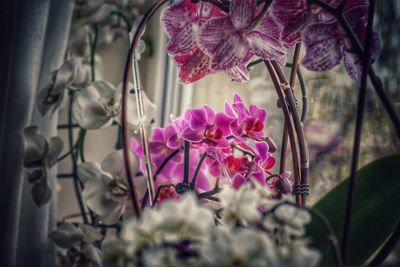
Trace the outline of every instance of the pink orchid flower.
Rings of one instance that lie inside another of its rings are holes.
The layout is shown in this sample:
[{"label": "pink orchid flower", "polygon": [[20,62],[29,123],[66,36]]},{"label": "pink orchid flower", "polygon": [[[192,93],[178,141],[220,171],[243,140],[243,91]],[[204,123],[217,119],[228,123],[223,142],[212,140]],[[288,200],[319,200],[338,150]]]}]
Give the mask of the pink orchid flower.
[{"label": "pink orchid flower", "polygon": [[199,46],[211,59],[211,69],[216,70],[226,70],[232,68],[241,64],[249,53],[253,54],[262,59],[269,60],[278,60],[285,55],[285,51],[279,41],[279,37],[281,29],[275,21],[268,14],[264,15],[261,21],[257,21],[257,17],[262,10],[257,5],[256,0],[232,0],[230,4],[230,14],[225,16],[212,18],[203,24],[199,32]]},{"label": "pink orchid flower", "polygon": [[[182,83],[191,83],[197,81],[205,76],[217,72],[210,68],[210,57],[201,50],[198,44],[198,33],[201,26],[208,20],[212,18],[223,16],[224,14],[221,10],[209,3],[202,2],[195,4],[190,0],[182,0],[172,5],[163,12],[161,20],[164,29],[169,38],[167,47],[167,51],[171,56],[180,68],[179,77]],[[249,80],[249,74],[246,66],[250,61],[252,54],[248,53],[241,63],[236,68],[226,69],[226,73],[233,81],[240,82],[244,82]]]},{"label": "pink orchid flower", "polygon": [[245,174],[239,173],[235,175],[232,181],[232,187],[237,190],[238,189],[243,185],[249,183],[251,183],[255,181],[264,186],[266,185],[265,177],[263,172],[258,170],[254,171],[251,171],[247,174]]},{"label": "pink orchid flower", "polygon": [[[337,20],[332,18],[331,20],[319,22],[317,21],[305,27],[302,34],[302,38],[306,49],[306,54],[301,63],[308,69],[314,71],[326,71],[331,69],[339,64],[343,57],[346,70],[354,81],[360,82],[362,71],[362,61],[356,52],[352,48],[351,42]],[[346,2],[343,11],[345,16],[353,30],[364,46],[366,31],[368,7],[367,1],[363,0],[350,0]],[[379,35],[375,31],[373,34],[370,52],[370,60],[376,59],[379,54],[381,46]]]},{"label": "pink orchid flower", "polygon": [[163,128],[156,128],[153,130],[153,134],[149,144],[151,153],[155,155],[161,155],[165,157],[173,151],[180,148],[181,146],[181,141],[178,137],[178,134],[174,125],[170,124]]},{"label": "pink orchid flower", "polygon": [[205,143],[211,146],[218,146],[222,148],[226,148],[230,147],[226,137],[224,133],[229,132],[228,131],[223,124],[219,124],[216,120],[215,112],[208,106],[206,105],[201,108],[195,109],[190,109],[185,112],[184,118],[188,124],[188,125],[181,133],[182,138],[190,142],[197,143]]},{"label": "pink orchid flower", "polygon": [[270,154],[269,151],[269,147],[267,143],[265,142],[256,142],[255,146],[256,154],[255,160],[263,171],[268,174],[270,175],[272,174],[270,170],[274,167],[276,161],[275,157]]},{"label": "pink orchid flower", "polygon": [[263,137],[264,122],[266,119],[266,113],[265,109],[259,108],[255,105],[251,104],[248,109],[239,95],[235,94],[234,99],[233,105],[225,104],[225,114],[221,114],[218,118],[218,122],[222,125],[229,125],[230,132],[234,136],[240,140],[244,141],[248,138],[258,140]]}]

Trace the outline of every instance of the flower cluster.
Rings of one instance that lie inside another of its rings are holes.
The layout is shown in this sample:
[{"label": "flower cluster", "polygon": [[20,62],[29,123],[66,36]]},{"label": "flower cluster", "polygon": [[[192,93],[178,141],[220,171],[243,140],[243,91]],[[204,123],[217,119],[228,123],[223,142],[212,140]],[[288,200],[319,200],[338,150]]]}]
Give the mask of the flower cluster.
[{"label": "flower cluster", "polygon": [[[247,65],[253,57],[264,60],[276,60],[284,66],[286,50],[301,42],[305,44],[306,54],[302,62],[307,69],[314,71],[327,71],[338,65],[344,57],[345,67],[352,79],[358,82],[361,78],[362,62],[359,55],[337,19],[330,13],[318,6],[311,4],[306,0],[261,1],[251,0],[238,0],[224,1],[222,6],[217,7],[207,1],[201,1],[181,0],[171,6],[164,11],[162,18],[162,24],[170,40],[167,47],[167,51],[180,68],[180,78],[183,83],[190,83],[200,79],[206,75],[220,71],[225,71],[233,81],[243,82],[249,79]],[[347,1],[341,6],[342,0],[330,0],[326,3],[341,12],[361,43],[364,44],[366,36],[368,2],[364,0],[357,0]],[[377,59],[380,49],[380,39],[377,33],[373,33],[370,55],[371,60]]]},{"label": "flower cluster", "polygon": [[[274,174],[272,170],[275,163],[274,152],[276,147],[272,140],[264,135],[264,128],[266,120],[266,111],[254,105],[247,106],[239,96],[235,94],[233,104],[226,103],[224,112],[216,112],[210,107],[206,105],[200,108],[187,110],[182,117],[172,119],[172,123],[162,128],[155,128],[149,143],[151,161],[155,171],[155,188],[159,193],[157,201],[173,198],[177,199],[181,198],[181,194],[189,190],[195,191],[198,195],[207,196],[206,192],[210,191],[215,183],[214,189],[220,184],[227,184],[236,189],[247,183],[256,183],[266,187],[274,189],[284,194],[291,192],[291,182],[288,173],[281,174]],[[134,137],[130,145],[141,161],[140,170],[145,173],[145,165],[142,146]],[[189,177],[184,177],[184,170],[187,165]],[[189,152],[189,161],[185,162],[185,153]]]},{"label": "flower cluster", "polygon": [[[145,209],[140,220],[131,220],[123,230],[121,238],[112,240],[104,244],[103,250],[105,262],[111,266],[173,266],[244,266],[248,267],[257,266],[317,266],[320,256],[318,252],[309,248],[305,238],[304,225],[310,221],[310,217],[308,213],[289,206],[283,205],[277,208],[278,202],[269,200],[271,193],[266,188],[258,186],[252,187],[248,185],[242,187],[237,191],[227,186],[223,188],[221,199],[224,209],[222,213],[216,214],[210,209],[199,205],[194,195],[190,193],[185,194],[180,202],[175,200],[163,203],[156,209]],[[214,223],[217,219],[219,226]]]}]

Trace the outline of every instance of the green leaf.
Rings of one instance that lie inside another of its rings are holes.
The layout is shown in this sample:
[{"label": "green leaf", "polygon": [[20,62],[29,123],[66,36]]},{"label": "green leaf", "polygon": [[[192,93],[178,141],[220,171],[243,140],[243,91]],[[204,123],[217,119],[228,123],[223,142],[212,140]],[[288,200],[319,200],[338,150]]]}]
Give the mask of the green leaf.
[{"label": "green leaf", "polygon": [[[368,164],[359,170],[357,174],[356,188],[353,205],[353,213],[350,236],[350,240],[348,257],[346,265],[359,266],[366,262],[379,248],[394,230],[396,226],[400,221],[400,210],[398,206],[400,202],[400,155],[397,154],[384,157]],[[338,185],[313,206],[325,215],[332,225],[341,245],[347,195],[349,181],[346,179]],[[313,240],[312,246],[319,248],[323,255],[323,261],[320,266],[335,266],[333,255],[325,233],[321,225],[315,219],[307,226],[307,234],[311,236]]]}]

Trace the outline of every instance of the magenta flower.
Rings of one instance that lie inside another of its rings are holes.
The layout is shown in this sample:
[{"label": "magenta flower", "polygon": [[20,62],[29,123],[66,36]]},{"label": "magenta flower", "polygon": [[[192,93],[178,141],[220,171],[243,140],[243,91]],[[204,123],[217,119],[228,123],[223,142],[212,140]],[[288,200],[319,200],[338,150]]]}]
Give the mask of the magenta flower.
[{"label": "magenta flower", "polygon": [[221,156],[211,160],[209,164],[208,170],[210,174],[217,178],[226,177],[231,180],[236,174],[240,173],[245,174],[250,166],[250,162],[247,157],[243,157],[239,158],[234,156],[232,152],[230,153],[221,157]]},{"label": "magenta flower", "polygon": [[215,112],[208,106],[206,105],[201,108],[197,109],[190,109],[185,112],[184,118],[189,125],[181,131],[181,137],[190,142],[197,143],[205,143],[211,146],[218,146],[224,148],[229,147],[229,144],[224,133],[230,132],[229,131],[224,124],[220,124],[216,119]]},{"label": "magenta flower", "polygon": [[178,135],[175,127],[171,124],[170,124],[163,128],[155,128],[153,131],[153,135],[150,142],[150,149],[152,154],[157,155],[162,155],[165,157],[173,151],[180,148],[181,146],[181,141],[178,137]]},{"label": "magenta flower", "polygon": [[256,181],[260,184],[264,186],[266,185],[266,183],[264,175],[262,171],[257,170],[255,171],[251,171],[247,174],[245,174],[239,173],[235,175],[232,181],[232,187],[237,190],[238,189],[243,185],[249,183]]},{"label": "magenta flower", "polygon": [[211,70],[226,70],[242,64],[246,56],[251,53],[262,59],[269,60],[277,60],[281,58],[285,55],[285,51],[279,41],[280,28],[276,22],[269,16],[265,15],[259,23],[255,21],[261,10],[257,5],[256,0],[232,0],[230,6],[230,14],[222,17],[211,18],[200,28],[199,37],[199,46],[211,59]]},{"label": "magenta flower", "polygon": [[255,159],[255,160],[263,171],[269,175],[273,174],[269,171],[274,167],[276,161],[275,157],[270,154],[269,151],[269,147],[267,143],[265,142],[256,142],[255,147],[255,149],[257,152]]},{"label": "magenta flower", "polygon": [[[182,83],[191,83],[197,81],[205,76],[217,72],[210,68],[210,57],[201,50],[198,45],[198,33],[201,26],[210,18],[224,16],[223,12],[211,4],[202,2],[195,4],[188,0],[183,0],[172,5],[163,12],[161,22],[169,38],[167,47],[167,51],[180,68],[179,77]],[[240,82],[249,81],[249,75],[246,67],[252,56],[250,52],[237,67],[231,69],[227,69],[226,73],[233,81]]]},{"label": "magenta flower", "polygon": [[234,99],[232,106],[225,104],[225,114],[219,118],[220,124],[224,123],[225,124],[229,123],[229,127],[232,134],[238,139],[243,140],[250,138],[256,140],[260,140],[263,136],[264,122],[266,119],[266,112],[263,108],[259,108],[255,105],[251,104],[248,109],[239,95],[235,94]]},{"label": "magenta flower", "polygon": [[[315,22],[305,27],[302,34],[306,50],[306,54],[301,63],[308,69],[314,71],[326,71],[331,69],[339,64],[344,57],[344,66],[351,78],[360,83],[362,70],[362,61],[356,52],[353,50],[351,42],[339,23],[335,18],[328,21]],[[343,11],[345,17],[361,42],[364,45],[366,32],[368,7],[366,0],[351,0],[347,1]],[[381,46],[379,35],[374,31],[371,45],[370,54],[370,60],[376,59],[379,54]]]}]

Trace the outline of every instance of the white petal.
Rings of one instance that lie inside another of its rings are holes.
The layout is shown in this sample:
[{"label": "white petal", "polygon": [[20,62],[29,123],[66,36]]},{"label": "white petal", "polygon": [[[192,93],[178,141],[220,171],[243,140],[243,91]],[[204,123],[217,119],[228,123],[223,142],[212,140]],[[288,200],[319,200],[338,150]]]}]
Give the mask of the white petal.
[{"label": "white petal", "polygon": [[71,59],[63,63],[59,70],[57,70],[55,75],[53,79],[54,79],[53,89],[52,90],[52,94],[57,94],[63,92],[68,84],[71,82],[75,74],[79,62],[75,59]]},{"label": "white petal", "polygon": [[89,180],[94,178],[100,175],[102,172],[101,168],[99,164],[94,162],[83,162],[85,163],[81,163],[78,167],[78,175],[84,184],[85,183]]},{"label": "white petal", "polygon": [[75,119],[82,128],[87,129],[95,129],[107,127],[112,124],[112,114],[108,113],[107,106],[113,98],[115,89],[109,82],[102,81],[92,83],[81,91],[76,94],[74,98],[74,102],[72,107],[73,111],[73,115]]},{"label": "white petal", "polygon": [[49,147],[48,153],[47,154],[47,158],[48,166],[51,167],[57,163],[58,156],[59,156],[63,148],[63,144],[64,146],[62,139],[59,137],[53,137],[51,138],[50,138],[48,143]]},{"label": "white petal", "polygon": [[37,126],[31,126],[24,129],[23,135],[25,143],[25,149],[24,166],[30,168],[34,167],[38,167],[42,165],[42,161],[47,153],[48,147],[47,141],[43,135],[39,134]]},{"label": "white petal", "polygon": [[[119,150],[110,154],[105,158],[101,164],[101,168],[106,172],[124,179],[126,178],[125,163],[124,161],[123,150]],[[137,156],[131,150],[130,152],[131,156],[130,157],[130,165],[132,169],[134,174],[138,173],[139,163]]]}]

